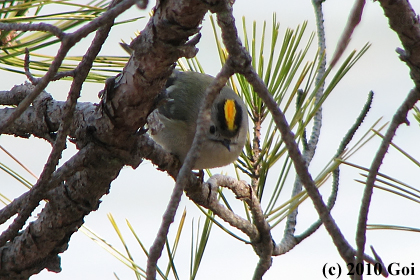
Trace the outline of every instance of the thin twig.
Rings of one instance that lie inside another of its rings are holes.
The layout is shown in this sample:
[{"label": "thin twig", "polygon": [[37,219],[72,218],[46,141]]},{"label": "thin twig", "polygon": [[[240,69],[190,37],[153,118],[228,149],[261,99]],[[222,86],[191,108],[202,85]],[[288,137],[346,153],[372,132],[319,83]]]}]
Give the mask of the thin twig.
[{"label": "thin twig", "polygon": [[[350,142],[367,115],[373,100],[373,92],[371,91],[368,96],[368,98],[358,117],[353,125],[346,134],[343,138],[336,153],[333,158],[338,158],[344,151],[347,147]],[[333,183],[331,193],[328,199],[327,205],[330,210],[333,208],[336,200],[338,191],[339,177],[340,167],[338,166],[333,172]],[[296,237],[296,242],[299,243],[303,240],[308,237],[318,229],[322,225],[322,221],[318,220],[305,231],[301,234]]]},{"label": "thin twig", "polygon": [[[420,94],[419,90],[420,86],[420,43],[420,30],[419,19],[408,1],[402,1],[392,2],[379,0],[380,4],[384,11],[385,16],[388,18],[390,27],[396,32],[405,49],[405,53],[402,59],[410,67],[410,75],[417,87],[412,89],[402,104],[394,115],[391,123],[372,162],[362,198],[362,202],[360,210],[356,235],[357,253],[356,259],[357,263],[362,262],[362,257],[364,254],[366,239],[366,233],[367,217],[372,194],[373,186],[375,182],[378,172],[386,153],[398,127],[403,123],[408,123],[407,116],[408,111],[413,108],[414,104],[420,99]],[[355,275],[355,279],[361,279],[359,275]]]},{"label": "thin twig", "polygon": [[[351,248],[331,216],[326,205],[323,203],[322,198],[308,170],[305,162],[294,139],[294,137],[283,113],[281,112],[272,96],[268,91],[264,83],[250,65],[249,55],[242,46],[237,36],[237,31],[233,24],[234,18],[226,16],[218,19],[219,26],[223,24],[228,32],[221,34],[225,45],[231,55],[230,59],[233,61],[231,65],[235,66],[235,71],[244,75],[248,82],[253,86],[254,90],[266,104],[272,115],[277,127],[281,134],[282,139],[285,143],[291,158],[294,164],[296,171],[313,202],[317,211],[327,230],[332,237],[335,244],[342,258],[347,262],[352,262],[354,258],[351,252]],[[226,11],[223,15],[228,15]]]},{"label": "thin twig", "polygon": [[61,29],[53,25],[45,23],[0,23],[0,30],[13,31],[39,31],[48,32],[52,34],[61,40],[63,40],[66,35]]},{"label": "thin twig", "polygon": [[[233,14],[233,10],[231,4],[226,1],[221,1],[217,15],[217,22],[222,31],[221,36],[229,54],[228,58],[225,65],[230,66],[232,72],[242,73],[246,69],[252,69],[251,62],[251,58],[249,54],[243,46],[239,38]],[[263,216],[262,210],[260,206],[256,207],[251,207],[251,212],[254,218],[253,222],[257,228],[260,236],[259,242],[255,244],[255,240],[252,240],[254,248],[259,257],[259,261],[254,271],[253,280],[261,279],[261,278],[271,266],[272,262],[272,254],[274,246],[271,235],[271,230],[266,220]],[[254,148],[257,149],[259,144],[257,142]],[[255,138],[259,138],[257,134]]]},{"label": "thin twig", "polygon": [[260,202],[253,189],[248,186],[244,181],[240,181],[228,176],[225,176],[220,174],[216,174],[210,178],[207,182],[212,185],[224,187],[229,189],[235,194],[236,198],[245,201],[250,209],[252,214],[254,224],[258,230],[257,234],[253,233],[253,235],[246,233],[250,238],[252,242],[261,242],[261,236],[267,234],[271,242],[270,227],[265,218],[262,209]]},{"label": "thin twig", "polygon": [[[259,235],[256,227],[247,220],[234,213],[219,202],[217,195],[217,183],[215,183],[209,179],[200,189],[198,192],[196,188],[190,187],[185,190],[188,197],[196,203],[204,207],[213,211],[213,213],[232,226],[240,230],[253,240],[257,239]],[[149,159],[161,169],[167,171],[175,180],[179,172],[179,160],[174,156],[155,143],[147,134],[141,134],[138,139],[138,147],[136,157]],[[194,176],[191,172],[187,180],[189,186],[193,186],[201,184],[196,176]],[[235,193],[239,195],[239,191]]]},{"label": "thin twig", "polygon": [[351,251],[351,247],[344,237],[331,215],[327,207],[324,203],[320,194],[309,172],[304,159],[294,139],[294,135],[291,130],[283,113],[281,112],[272,96],[265,87],[264,83],[252,69],[248,69],[244,74],[249,83],[253,86],[254,90],[265,103],[272,114],[274,120],[284,142],[288,150],[290,158],[292,159],[296,171],[308,193],[319,215],[338,250],[342,258],[348,263],[353,261],[353,257],[350,253]]},{"label": "thin twig", "polygon": [[[322,6],[323,1],[313,0],[312,3],[315,12],[318,40],[319,53],[322,54],[318,57],[320,66],[318,69],[315,82],[317,84],[321,83],[315,97],[315,105],[318,103],[322,96],[324,89],[325,81],[322,79],[326,71],[326,57],[325,53],[326,49],[326,43],[324,25],[324,20]],[[316,147],[318,142],[322,124],[322,107],[319,107],[314,116],[314,122],[311,135],[308,144],[303,146],[303,156],[308,166],[312,160],[315,153]],[[295,208],[287,217],[284,233],[284,237],[282,241],[282,245],[289,244],[294,247],[296,243],[287,239],[294,239],[295,228],[297,223],[298,207],[293,207]],[[302,183],[297,175],[296,177],[292,192],[291,197],[298,195],[302,190]]]},{"label": "thin twig", "polygon": [[29,65],[30,63],[30,58],[29,49],[27,48],[25,48],[25,49],[24,68],[26,77],[27,77],[32,84],[35,85],[39,82],[40,79],[38,78],[36,78],[31,74]]},{"label": "thin twig", "polygon": [[156,237],[150,249],[147,264],[147,268],[146,272],[148,280],[154,280],[156,277],[157,262],[161,255],[166,239],[171,224],[174,220],[175,215],[184,190],[184,186],[188,185],[188,179],[195,162],[199,156],[200,150],[205,137],[209,121],[211,117],[210,112],[213,102],[217,95],[226,83],[232,74],[225,65],[206,90],[206,97],[204,103],[201,107],[199,115],[198,114],[196,133],[192,145],[178,174],[175,186],[165,212],[163,216],[161,224]]},{"label": "thin twig", "polygon": [[61,45],[50,67],[44,76],[35,87],[31,94],[26,97],[9,117],[0,123],[0,135],[4,130],[4,129],[20,116],[40,93],[44,90],[51,80],[53,80],[62,62],[65,58],[69,49],[86,36],[108,22],[113,19],[136,3],[137,0],[125,0],[103,14],[99,17],[93,20],[88,24],[73,33],[63,35]]},{"label": "thin twig", "polygon": [[[30,67],[29,66],[30,62],[29,57],[30,56],[28,48],[25,48],[25,53],[24,66],[25,74],[26,76],[33,85],[36,85],[40,80],[40,78],[35,78],[30,71]],[[61,79],[65,77],[74,77],[76,73],[75,69],[72,70],[59,72],[50,80],[52,81],[56,81]]]},{"label": "thin twig", "polygon": [[[252,187],[246,185],[243,181],[239,181],[230,177],[217,174],[211,177],[208,181],[208,183],[214,186],[213,189],[217,190],[217,186],[229,188],[231,191],[235,193],[237,199],[245,201],[250,209],[256,230],[253,235],[246,233],[251,239],[251,243],[255,251],[260,258],[260,259],[254,272],[253,279],[260,279],[270,267],[272,263],[272,259],[273,243],[270,230],[270,226],[264,216],[259,199],[258,198]],[[237,227],[237,224],[232,226]]]},{"label": "thin twig", "polygon": [[148,0],[138,0],[136,4],[138,8],[142,9],[146,9],[148,4]]},{"label": "thin twig", "polygon": [[236,198],[245,201],[253,213],[253,218],[257,220],[258,225],[254,226],[247,220],[241,218],[231,211],[226,208],[228,212],[222,213],[222,216],[218,215],[222,219],[243,232],[251,239],[251,242],[257,252],[260,249],[258,249],[261,236],[259,232],[261,228],[269,228],[269,225],[265,221],[258,198],[251,188],[243,181],[239,181],[231,177],[219,174],[216,174],[209,178],[202,188],[203,191],[210,188],[211,192],[207,207],[212,210],[220,207],[213,207],[217,204],[220,204],[217,197],[218,191],[218,186],[230,189],[235,194]]},{"label": "thin twig", "polygon": [[331,68],[335,65],[342,55],[347,47],[353,33],[358,24],[360,23],[363,12],[363,11],[365,4],[365,0],[356,0],[356,1],[350,13],[348,21],[346,26],[337,45],[337,47],[331,61]]},{"label": "thin twig", "polygon": [[49,69],[42,79],[39,81],[31,93],[20,103],[16,109],[7,119],[3,120],[0,124],[0,134],[3,133],[4,129],[19,117],[29,106],[38,95],[45,89],[49,82],[54,76],[66,55],[71,46],[64,47],[62,45],[51,65]]},{"label": "thin twig", "polygon": [[57,73],[51,80],[52,81],[56,81],[61,79],[65,77],[75,77],[76,73],[75,72],[77,71],[73,70],[68,70],[70,71],[62,71]]},{"label": "thin twig", "polygon": [[380,147],[376,153],[369,170],[369,173],[367,178],[360,209],[356,235],[357,253],[356,264],[363,261],[364,250],[366,239],[365,235],[367,223],[367,217],[374,184],[380,167],[391,142],[399,126],[404,123],[409,124],[407,117],[408,112],[413,108],[415,104],[420,98],[420,92],[418,88],[414,88],[409,93],[407,97],[394,115],[385,135],[382,140]]}]

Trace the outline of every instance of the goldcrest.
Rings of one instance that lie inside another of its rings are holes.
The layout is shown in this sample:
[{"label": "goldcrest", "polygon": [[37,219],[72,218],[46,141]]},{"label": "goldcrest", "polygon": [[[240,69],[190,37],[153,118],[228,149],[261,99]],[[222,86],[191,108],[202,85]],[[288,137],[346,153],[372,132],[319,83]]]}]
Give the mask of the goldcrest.
[{"label": "goldcrest", "polygon": [[[166,95],[156,108],[150,115],[148,119],[149,130],[153,139],[165,149],[178,157],[182,163],[183,162],[192,144],[196,129],[198,114],[205,95],[205,91],[214,78],[208,75],[190,71],[183,72],[175,70],[166,83]],[[235,161],[240,154],[246,141],[248,126],[247,110],[243,101],[231,88],[225,86],[215,100],[211,110],[211,121],[207,129],[205,138],[200,155],[195,164],[193,169],[204,169],[225,166]]]}]

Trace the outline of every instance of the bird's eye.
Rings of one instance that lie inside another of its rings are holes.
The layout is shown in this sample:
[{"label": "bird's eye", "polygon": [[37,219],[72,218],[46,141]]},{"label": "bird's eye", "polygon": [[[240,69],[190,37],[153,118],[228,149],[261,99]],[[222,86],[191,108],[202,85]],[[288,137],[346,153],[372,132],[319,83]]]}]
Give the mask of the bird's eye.
[{"label": "bird's eye", "polygon": [[213,125],[211,125],[209,131],[212,135],[213,134],[216,132],[216,127]]}]

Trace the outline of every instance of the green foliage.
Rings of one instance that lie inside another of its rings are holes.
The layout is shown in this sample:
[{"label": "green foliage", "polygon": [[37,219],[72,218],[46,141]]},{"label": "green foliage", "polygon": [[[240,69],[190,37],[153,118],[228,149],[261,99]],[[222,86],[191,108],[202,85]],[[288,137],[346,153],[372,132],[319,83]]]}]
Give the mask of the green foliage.
[{"label": "green foliage", "polygon": [[[36,23],[42,21],[53,25],[60,28],[64,32],[70,32],[104,13],[111,1],[98,0],[94,0],[86,4],[80,4],[73,1],[63,1],[27,0],[25,1],[3,1],[0,5],[0,22],[9,23]],[[9,31],[2,30],[0,33],[0,69],[21,74],[25,74],[24,70],[24,60],[25,48],[29,49],[30,57],[30,68],[36,78],[45,75],[55,56],[34,52],[40,50],[44,50],[60,43],[59,39],[49,33],[38,31],[33,32]],[[120,72],[128,60],[128,57],[120,56],[98,56],[95,60],[91,71],[86,81],[103,83],[107,78],[115,75]],[[83,56],[68,56],[61,66],[59,71],[69,71],[74,69],[81,60]],[[134,21],[142,17],[122,21],[115,24],[121,24]],[[51,10],[55,12],[47,12]]]},{"label": "green foliage", "polygon": [[[331,67],[317,84],[315,78],[320,65],[316,62],[322,54],[316,51],[313,59],[308,59],[314,37],[314,32],[306,36],[307,22],[299,26],[295,30],[287,28],[281,41],[279,37],[281,30],[274,14],[269,37],[267,37],[267,25],[265,21],[262,25],[261,35],[258,34],[257,22],[253,21],[251,34],[247,30],[247,23],[243,17],[242,23],[244,32],[243,39],[244,45],[252,57],[252,64],[283,112],[289,117],[288,121],[295,134],[295,138],[298,143],[305,144],[305,134],[317,111],[332,92],[335,87],[346,74],[369,48],[368,43],[358,52],[352,51],[333,75]],[[251,180],[257,184],[257,192],[261,201],[266,194],[268,202],[264,210],[272,226],[279,224],[291,211],[307,198],[306,191],[285,202],[280,202],[279,198],[289,176],[295,176],[291,161],[280,135],[268,113],[268,109],[242,75],[236,75],[236,80],[238,87],[233,82],[232,86],[242,96],[248,106],[248,113],[252,121],[253,129],[249,136],[244,151],[234,167],[248,175]],[[324,173],[317,175],[316,185],[320,187],[340,162],[336,161],[325,167]],[[217,36],[216,28],[213,19],[211,18],[213,29],[215,34],[218,52],[222,63],[226,60],[226,54]],[[266,190],[270,171],[275,169],[276,184]],[[326,88],[321,97],[317,101],[316,94],[323,82],[327,82]],[[244,206],[246,216],[250,219],[248,208]],[[280,167],[272,168],[275,164],[280,164]],[[295,106],[291,106],[294,102]]]}]

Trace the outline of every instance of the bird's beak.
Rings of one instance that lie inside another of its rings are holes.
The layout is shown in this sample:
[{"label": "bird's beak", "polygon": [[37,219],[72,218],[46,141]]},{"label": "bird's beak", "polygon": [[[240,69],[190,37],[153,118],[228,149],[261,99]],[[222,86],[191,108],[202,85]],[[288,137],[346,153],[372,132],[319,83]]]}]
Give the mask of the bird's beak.
[{"label": "bird's beak", "polygon": [[230,153],[230,148],[231,140],[227,139],[224,139],[219,142],[221,142],[223,146],[225,146],[228,150]]}]

